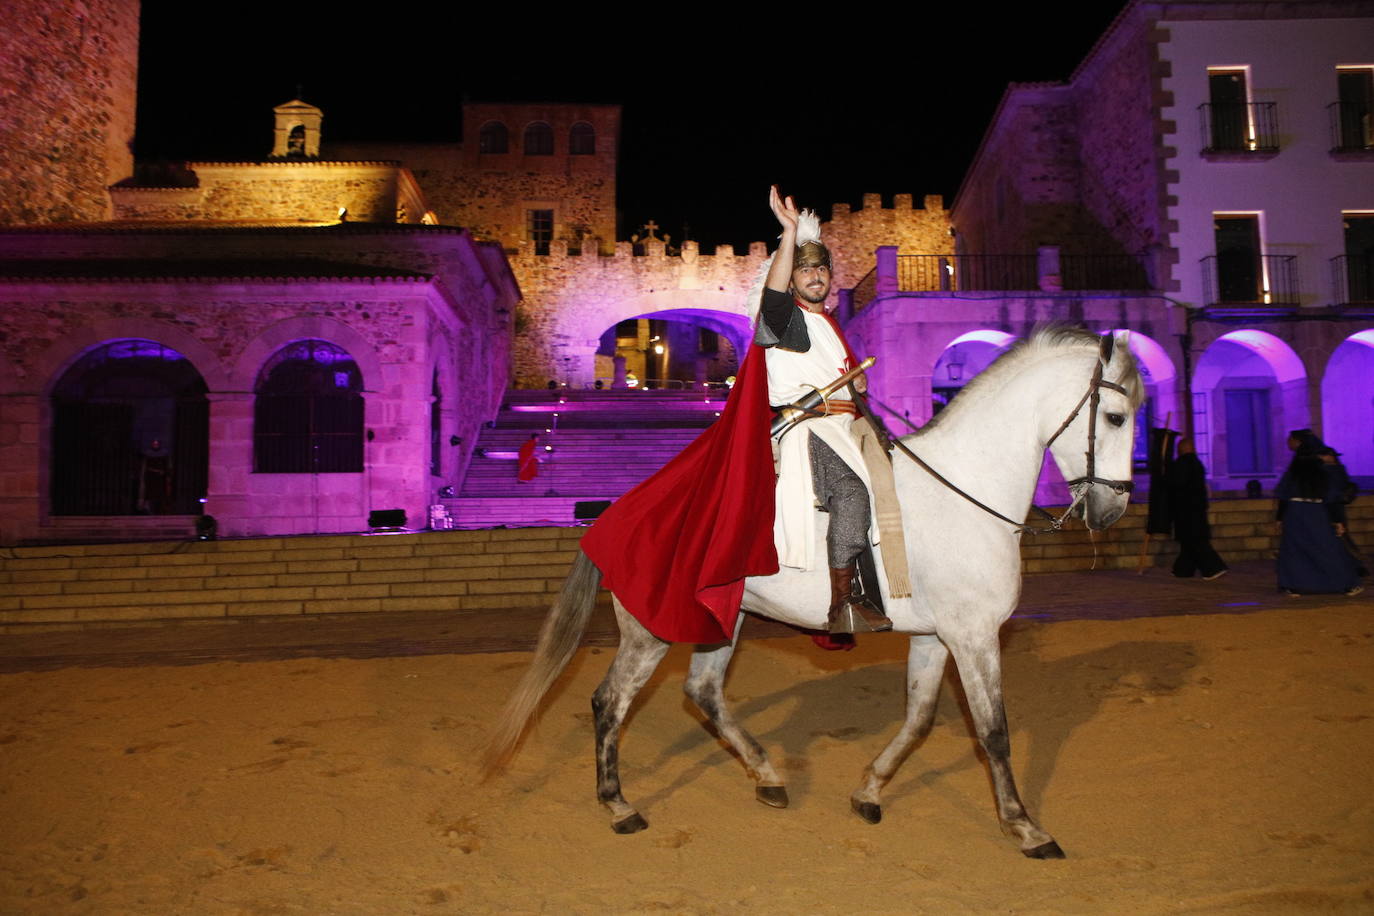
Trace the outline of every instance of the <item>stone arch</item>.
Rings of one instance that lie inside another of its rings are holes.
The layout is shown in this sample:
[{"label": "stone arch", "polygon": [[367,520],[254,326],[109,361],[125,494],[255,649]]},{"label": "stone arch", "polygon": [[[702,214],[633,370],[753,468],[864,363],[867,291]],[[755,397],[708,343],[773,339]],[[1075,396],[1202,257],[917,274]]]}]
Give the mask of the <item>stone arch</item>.
[{"label": "stone arch", "polygon": [[619,298],[582,297],[566,299],[560,315],[559,334],[566,343],[555,344],[551,354],[553,365],[560,367],[565,381],[576,387],[590,387],[597,376],[597,353],[606,332],[625,320],[641,318],[662,318],[688,322],[712,329],[725,336],[738,354],[744,354],[752,337],[749,319],[745,314],[743,294],[737,290],[663,289]]},{"label": "stone arch", "polygon": [[958,335],[951,339],[938,354],[931,369],[932,414],[942,409],[963,386],[985,368],[1014,342],[1014,336],[1006,332],[992,329],[976,329]]},{"label": "stone arch", "polygon": [[96,321],[72,330],[33,359],[33,378],[41,384],[41,395],[48,397],[62,375],[88,352],[108,342],[123,339],[145,339],[154,341],[182,354],[200,374],[210,392],[229,387],[229,374],[216,354],[198,338],[178,326],[147,319],[97,319]]},{"label": "stone arch", "polygon": [[49,418],[45,440],[49,445],[44,492],[51,514],[69,516],[198,515],[206,495],[210,451],[207,389],[204,376],[184,354],[148,337],[121,337],[87,349],[51,380],[44,406]]},{"label": "stone arch", "polygon": [[319,339],[337,345],[348,352],[356,362],[362,375],[364,393],[381,391],[384,382],[381,363],[374,345],[351,326],[336,319],[320,316],[301,316],[286,319],[264,329],[246,345],[235,362],[230,378],[233,390],[251,393],[263,363],[283,347],[298,340]]},{"label": "stone arch", "polygon": [[1367,329],[1350,335],[1336,347],[1326,365],[1321,382],[1322,439],[1342,453],[1341,460],[1351,475],[1366,477],[1374,476],[1374,329]]},{"label": "stone arch", "polygon": [[1278,476],[1287,464],[1288,454],[1284,444],[1289,430],[1310,426],[1307,396],[1307,372],[1301,359],[1287,343],[1268,332],[1249,328],[1222,334],[1208,346],[1197,363],[1192,384],[1194,425],[1198,453],[1213,478],[1230,478],[1224,489],[1242,489],[1248,479]]}]

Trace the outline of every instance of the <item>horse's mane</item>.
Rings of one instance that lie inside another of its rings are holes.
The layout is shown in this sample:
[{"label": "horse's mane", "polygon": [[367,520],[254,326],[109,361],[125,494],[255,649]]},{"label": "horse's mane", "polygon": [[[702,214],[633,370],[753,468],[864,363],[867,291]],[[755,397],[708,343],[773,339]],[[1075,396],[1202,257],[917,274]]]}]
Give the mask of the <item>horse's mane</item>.
[{"label": "horse's mane", "polygon": [[[1063,348],[1100,349],[1103,336],[1076,325],[1053,323],[1034,328],[1028,336],[1017,340],[965,386],[943,410],[932,417],[915,435],[919,436],[937,427],[947,414],[985,392],[1003,386],[1008,376],[1019,370],[1028,362],[1037,360]],[[1121,370],[1117,378],[1106,378],[1125,387],[1132,410],[1137,409],[1144,399],[1144,388],[1135,357],[1123,343],[1115,348],[1110,366]]]}]

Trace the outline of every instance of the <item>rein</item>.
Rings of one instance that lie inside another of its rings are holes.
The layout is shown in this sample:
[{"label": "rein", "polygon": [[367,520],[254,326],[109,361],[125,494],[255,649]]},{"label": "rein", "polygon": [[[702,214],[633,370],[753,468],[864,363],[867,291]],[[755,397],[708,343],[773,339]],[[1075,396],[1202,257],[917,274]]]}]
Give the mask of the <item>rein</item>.
[{"label": "rein", "polygon": [[[980,501],[947,479],[890,433],[869,406],[867,397],[859,396],[854,398],[860,409],[891,446],[895,447],[944,486],[987,513],[1013,526],[1018,534],[1025,533],[1037,534],[1057,532],[1094,485],[1108,486],[1117,494],[1133,492],[1134,482],[1095,477],[1096,417],[1103,387],[1126,394],[1124,386],[1102,379],[1103,369],[1112,356],[1114,341],[1109,335],[1103,338],[1099,359],[1088,387],[1071,412],[1045,444],[1047,450],[1072,423],[1087,403],[1090,409],[1085,475],[1066,482],[1072,494],[1078,489],[1070,504],[1059,518],[1033,503],[1031,509],[1050,522],[1048,526],[1037,526],[1015,521]],[[895,411],[885,405],[879,405],[896,417]]]}]

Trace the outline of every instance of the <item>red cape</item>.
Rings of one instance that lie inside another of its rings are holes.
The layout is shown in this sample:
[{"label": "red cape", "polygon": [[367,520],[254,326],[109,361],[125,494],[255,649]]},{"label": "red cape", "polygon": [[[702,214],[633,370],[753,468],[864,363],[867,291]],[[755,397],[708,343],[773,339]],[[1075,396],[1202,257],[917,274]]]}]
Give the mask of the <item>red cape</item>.
[{"label": "red cape", "polygon": [[746,576],[773,575],[779,568],[773,537],[775,474],[768,431],[770,417],[763,348],[752,344],[720,418],[663,468],[616,501],[584,536],[580,547],[603,573],[603,582],[635,618],[660,639],[676,642],[713,643],[732,639]]}]

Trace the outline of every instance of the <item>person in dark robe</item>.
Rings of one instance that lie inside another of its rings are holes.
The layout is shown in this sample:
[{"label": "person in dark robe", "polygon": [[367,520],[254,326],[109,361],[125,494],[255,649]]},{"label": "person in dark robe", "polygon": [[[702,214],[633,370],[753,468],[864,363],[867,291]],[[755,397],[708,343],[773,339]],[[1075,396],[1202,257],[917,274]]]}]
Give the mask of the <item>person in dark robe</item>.
[{"label": "person in dark robe", "polygon": [[1362,591],[1354,558],[1340,539],[1344,531],[1344,506],[1338,480],[1318,454],[1322,443],[1301,443],[1275,490],[1280,539],[1277,569],[1278,588],[1288,595],[1321,594],[1357,595]]},{"label": "person in dark robe", "polygon": [[1339,459],[1340,453],[1327,445],[1317,451],[1327,468],[1327,473],[1333,477],[1333,486],[1339,495],[1339,515],[1338,522],[1344,529],[1340,538],[1357,562],[1357,575],[1362,578],[1369,575],[1368,567],[1358,546],[1351,536],[1345,507],[1354,502],[1358,495],[1358,487],[1350,477],[1348,471]]},{"label": "person in dark robe", "polygon": [[1198,572],[1207,580],[1219,578],[1229,569],[1210,543],[1211,532],[1208,517],[1208,497],[1205,468],[1197,456],[1193,440],[1183,436],[1177,443],[1177,456],[1168,469],[1167,483],[1174,535],[1179,544],[1179,553],[1173,565],[1173,576],[1188,579]]}]

